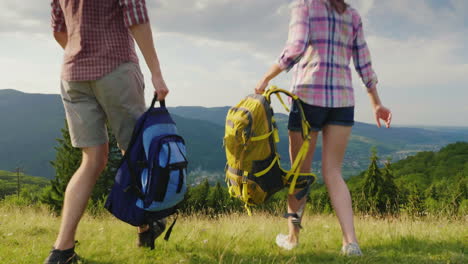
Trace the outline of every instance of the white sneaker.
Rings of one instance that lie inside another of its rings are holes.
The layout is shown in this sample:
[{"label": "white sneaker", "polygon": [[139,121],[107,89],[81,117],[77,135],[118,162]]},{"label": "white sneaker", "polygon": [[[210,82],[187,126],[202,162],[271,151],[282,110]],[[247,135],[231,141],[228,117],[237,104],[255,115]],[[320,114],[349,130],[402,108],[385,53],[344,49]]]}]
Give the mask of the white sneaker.
[{"label": "white sneaker", "polygon": [[297,246],[299,244],[295,243],[295,244],[290,242],[289,240],[289,236],[284,234],[278,234],[276,238],[276,244],[281,248],[287,250],[291,250]]},{"label": "white sneaker", "polygon": [[362,256],[363,254],[358,244],[354,243],[350,243],[342,247],[341,252],[342,255],[347,256]]}]

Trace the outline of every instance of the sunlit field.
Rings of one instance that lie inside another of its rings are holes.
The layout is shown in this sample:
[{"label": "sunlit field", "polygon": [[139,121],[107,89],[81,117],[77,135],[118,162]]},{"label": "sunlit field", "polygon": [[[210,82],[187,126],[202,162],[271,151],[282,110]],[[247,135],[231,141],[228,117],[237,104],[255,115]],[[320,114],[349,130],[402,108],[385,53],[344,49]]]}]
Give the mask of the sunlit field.
[{"label": "sunlit field", "polygon": [[[336,218],[332,215],[318,215],[306,216],[303,223],[304,227],[299,247],[292,251],[281,250],[274,244],[275,236],[280,232],[286,232],[285,220],[279,217],[258,213],[251,217],[243,214],[234,214],[213,218],[202,216],[184,216],[179,218],[169,242],[159,238],[155,250],[141,249],[136,247],[136,230],[105,213],[97,217],[86,215],[80,225],[77,237],[79,241],[76,251],[82,258],[82,263],[99,263],[103,264],[118,263],[277,263],[458,263],[468,263],[468,259],[465,255],[468,247],[468,227],[466,219],[451,220],[426,218],[414,219],[402,217],[398,219],[377,219],[369,217],[356,217],[358,235],[365,256],[360,258],[346,258],[339,255],[340,243],[340,231]],[[0,209],[0,263],[42,263],[53,243],[59,224],[59,218],[54,216],[45,208],[18,207],[3,205]]]}]

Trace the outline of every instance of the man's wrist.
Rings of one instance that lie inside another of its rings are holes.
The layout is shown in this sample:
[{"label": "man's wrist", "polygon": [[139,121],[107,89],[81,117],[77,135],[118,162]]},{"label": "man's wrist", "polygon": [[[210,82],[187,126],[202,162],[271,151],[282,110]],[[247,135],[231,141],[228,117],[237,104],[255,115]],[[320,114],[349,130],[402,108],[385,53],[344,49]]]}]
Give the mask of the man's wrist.
[{"label": "man's wrist", "polygon": [[154,69],[156,70],[150,70],[152,77],[152,79],[163,79],[162,74],[162,72],[158,69]]}]

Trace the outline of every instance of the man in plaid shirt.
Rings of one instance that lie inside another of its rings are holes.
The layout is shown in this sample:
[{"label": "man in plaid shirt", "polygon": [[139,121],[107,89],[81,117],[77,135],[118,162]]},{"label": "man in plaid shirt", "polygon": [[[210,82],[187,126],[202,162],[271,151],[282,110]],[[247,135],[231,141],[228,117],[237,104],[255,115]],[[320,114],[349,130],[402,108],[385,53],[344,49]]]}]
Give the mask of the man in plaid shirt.
[{"label": "man in plaid shirt", "polygon": [[[162,100],[169,94],[160,69],[158,58],[154,46],[145,0],[111,0],[101,1],[79,0],[52,0],[52,26],[56,40],[64,50],[64,59],[61,76],[61,93],[73,146],[82,149],[83,158],[81,165],[72,177],[67,187],[62,215],[62,221],[58,237],[45,263],[75,263],[78,258],[74,250],[75,233],[97,178],[106,166],[108,155],[108,143],[106,121],[110,125],[123,152],[127,149],[136,120],[145,111],[144,88],[143,77],[139,67],[134,45],[135,39],[144,57],[147,65],[152,75],[151,79],[158,99]],[[144,226],[139,228],[139,245],[149,247],[165,227],[162,222],[157,231],[155,226]]]}]

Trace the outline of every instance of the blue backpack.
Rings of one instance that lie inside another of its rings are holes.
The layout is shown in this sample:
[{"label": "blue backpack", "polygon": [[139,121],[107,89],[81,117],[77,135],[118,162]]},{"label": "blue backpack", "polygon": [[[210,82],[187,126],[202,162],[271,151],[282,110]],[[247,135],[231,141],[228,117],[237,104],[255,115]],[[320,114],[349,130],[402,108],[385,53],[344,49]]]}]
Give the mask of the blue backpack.
[{"label": "blue backpack", "polygon": [[[114,184],[105,204],[105,208],[120,220],[135,226],[140,226],[155,220],[164,218],[177,212],[177,206],[184,198],[187,189],[186,185],[187,165],[186,150],[183,138],[178,135],[176,126],[167,109],[163,100],[160,108],[155,108],[156,98],[155,96],[149,109],[137,121],[129,146],[122,160],[116,175]],[[168,239],[175,221],[166,233],[165,239]]]}]

